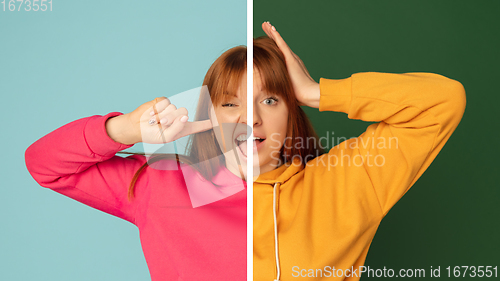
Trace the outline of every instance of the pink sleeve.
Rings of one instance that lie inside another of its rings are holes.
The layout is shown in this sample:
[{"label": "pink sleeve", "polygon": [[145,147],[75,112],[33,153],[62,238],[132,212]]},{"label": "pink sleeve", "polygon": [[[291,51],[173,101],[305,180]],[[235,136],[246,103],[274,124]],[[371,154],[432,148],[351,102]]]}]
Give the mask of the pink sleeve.
[{"label": "pink sleeve", "polygon": [[[121,218],[135,224],[135,212],[140,198],[133,198],[130,202],[127,197],[129,185],[135,173],[146,161],[145,157],[141,155],[133,155],[126,158],[114,155],[119,151],[133,146],[115,142],[108,135],[105,128],[105,123],[108,118],[123,114],[119,112],[112,112],[104,116],[96,115],[76,120],[65,125],[44,136],[28,147],[25,153],[25,158],[27,169],[37,183],[94,208]],[[145,175],[141,174],[136,184],[136,191]]]}]

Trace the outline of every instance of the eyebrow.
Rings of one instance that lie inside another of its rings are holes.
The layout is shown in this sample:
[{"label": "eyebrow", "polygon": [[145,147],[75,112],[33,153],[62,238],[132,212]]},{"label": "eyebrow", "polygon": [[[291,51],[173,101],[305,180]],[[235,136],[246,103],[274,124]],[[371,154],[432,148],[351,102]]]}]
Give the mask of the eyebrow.
[{"label": "eyebrow", "polygon": [[233,96],[231,97],[237,97],[237,94],[235,93],[231,93],[228,91],[226,91],[226,96],[231,96],[229,97]]}]

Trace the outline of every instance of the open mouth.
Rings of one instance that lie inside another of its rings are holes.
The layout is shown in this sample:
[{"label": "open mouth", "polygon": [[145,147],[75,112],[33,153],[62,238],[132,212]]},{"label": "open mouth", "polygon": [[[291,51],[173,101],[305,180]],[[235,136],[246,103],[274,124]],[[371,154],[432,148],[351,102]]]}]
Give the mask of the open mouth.
[{"label": "open mouth", "polygon": [[[241,134],[236,137],[235,142],[238,147],[238,148],[242,154],[246,157],[247,157],[247,137],[245,134]],[[253,139],[253,144],[254,150],[257,148],[259,148],[262,142],[263,143],[265,140],[265,138],[255,137]]]}]

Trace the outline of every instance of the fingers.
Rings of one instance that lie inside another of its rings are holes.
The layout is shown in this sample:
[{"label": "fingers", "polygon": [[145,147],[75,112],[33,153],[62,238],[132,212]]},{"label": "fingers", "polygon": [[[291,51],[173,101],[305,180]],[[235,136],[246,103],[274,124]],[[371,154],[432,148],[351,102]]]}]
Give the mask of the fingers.
[{"label": "fingers", "polygon": [[188,112],[186,108],[182,107],[177,109],[175,105],[173,104],[169,104],[163,111],[158,114],[159,121],[162,126],[170,126],[177,117],[182,115],[184,116],[188,116]]},{"label": "fingers", "polygon": [[171,104],[169,99],[165,97],[158,97],[160,98],[156,98],[152,101],[154,102],[151,112],[155,114],[152,114],[150,113],[151,116],[155,115],[163,111],[164,110]]},{"label": "fingers", "polygon": [[276,29],[269,22],[265,22],[261,25],[265,33],[276,42],[277,45],[284,55],[287,62],[292,62],[295,58],[296,56],[289,47]]},{"label": "fingers", "polygon": [[270,27],[270,23],[266,21],[262,23],[262,28],[264,32],[265,32],[268,37],[274,40],[270,31],[272,27]]},{"label": "fingers", "polygon": [[[170,103],[169,99],[165,97],[158,97],[153,100],[142,105],[137,109],[140,110],[141,117],[140,118],[141,122],[147,122],[151,125],[159,124],[160,120],[158,114],[159,113],[163,111]],[[146,108],[144,109],[140,109],[144,106],[146,106]]]},{"label": "fingers", "polygon": [[193,122],[183,122],[183,116],[179,116],[173,120],[172,125],[168,128],[166,128],[163,132],[165,136],[164,142],[169,142],[174,141],[183,137],[193,134],[201,132],[206,131],[212,128],[212,124],[210,120],[199,121]]},{"label": "fingers", "polygon": [[189,122],[185,123],[184,128],[179,132],[177,137],[180,138],[189,135],[209,130],[213,128],[213,124],[212,124],[211,120],[203,120],[205,121],[201,121]]},{"label": "fingers", "polygon": [[173,104],[171,103],[169,99],[165,97],[155,98],[154,103],[149,113],[150,117],[149,121],[148,121],[150,125],[160,124],[163,127],[167,127],[171,125],[177,117],[181,116],[186,116],[186,122],[187,120],[188,112],[186,108],[182,107],[178,108]]},{"label": "fingers", "polygon": [[290,48],[286,43],[281,36],[271,24],[267,21],[262,24],[262,28],[267,35],[274,40],[284,55],[285,57],[286,63],[290,70],[290,67],[294,68],[295,64],[299,66],[302,71],[307,75],[310,80],[313,80],[303,62]]},{"label": "fingers", "polygon": [[184,116],[178,116],[173,120],[171,126],[162,131],[165,137],[164,142],[170,142],[182,137],[180,133],[184,128],[186,123],[182,121],[186,119],[186,118],[183,119]]},{"label": "fingers", "polygon": [[159,97],[152,101],[153,105],[150,107],[147,122],[152,126],[159,125],[162,138],[162,142],[170,142],[185,136],[209,130],[213,128],[211,120],[198,121],[194,122],[188,122],[188,113],[187,109],[183,107],[179,108],[172,104],[168,98],[164,97]]}]

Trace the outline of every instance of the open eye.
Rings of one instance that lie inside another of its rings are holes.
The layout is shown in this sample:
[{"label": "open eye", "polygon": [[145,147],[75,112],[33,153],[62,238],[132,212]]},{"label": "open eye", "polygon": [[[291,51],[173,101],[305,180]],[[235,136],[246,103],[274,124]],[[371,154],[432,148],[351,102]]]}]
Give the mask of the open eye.
[{"label": "open eye", "polygon": [[236,105],[237,104],[230,103],[226,103],[221,105],[223,106],[221,107],[235,107]]},{"label": "open eye", "polygon": [[275,105],[278,101],[279,100],[275,97],[268,97],[270,98],[266,98],[263,102],[265,103],[263,104],[270,105]]}]

